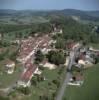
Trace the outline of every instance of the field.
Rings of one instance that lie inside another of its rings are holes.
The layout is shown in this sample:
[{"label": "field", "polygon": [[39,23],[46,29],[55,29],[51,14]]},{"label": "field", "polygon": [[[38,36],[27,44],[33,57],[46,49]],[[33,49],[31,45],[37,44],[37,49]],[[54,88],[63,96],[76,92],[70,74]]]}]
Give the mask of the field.
[{"label": "field", "polygon": [[56,91],[57,87],[53,84],[52,83],[50,87],[48,84],[49,83],[51,83],[53,79],[57,79],[58,75],[58,73],[57,75],[58,70],[53,70],[53,71],[46,69],[45,71],[44,69],[43,75],[45,76],[46,80],[42,82],[39,83],[37,87],[32,87],[32,93],[31,97],[25,99],[25,100],[29,99],[27,100],[32,100],[33,97],[34,99],[35,100],[39,100],[39,95],[46,94],[50,94]]},{"label": "field", "polygon": [[[19,78],[21,74],[21,68],[22,66],[18,64],[17,66],[16,64],[16,68],[14,73],[10,75],[9,75],[5,72],[0,72],[0,88],[7,88],[12,85],[16,83],[16,82]],[[4,65],[3,67],[5,67]]]},{"label": "field", "polygon": [[31,96],[26,98],[27,99],[23,99],[23,100],[27,100],[28,98],[28,100],[32,100],[33,97],[33,100],[39,100],[39,96],[42,95],[49,95],[51,97],[53,93],[55,93],[57,89],[56,85],[51,82],[54,80],[61,79],[59,81],[61,82],[64,76],[65,71],[63,70],[62,74],[60,76],[58,73],[60,69],[61,68],[58,68],[53,70],[45,69],[44,72],[42,74],[44,75],[46,80],[37,84],[39,85],[37,87],[33,87],[32,85],[32,89],[31,92],[32,90],[32,95]]},{"label": "field", "polygon": [[[58,88],[57,88],[56,84],[55,84],[51,81],[56,80],[58,80],[58,78],[60,83],[63,79],[64,77],[65,70],[62,71],[62,74],[57,73],[60,71],[60,68],[54,69],[55,70],[50,70],[46,68],[45,68],[43,72],[42,73],[43,76],[45,76],[45,80],[37,83],[37,86],[32,86],[30,87],[31,93],[30,95],[24,95],[23,97],[22,94],[18,94],[19,95],[17,96],[16,96],[17,97],[13,99],[18,100],[19,100],[21,99],[18,99],[18,97],[19,96],[19,97],[22,96],[22,97],[21,100],[33,100],[39,100],[39,97],[43,95],[46,95],[50,97],[48,98],[51,98],[54,92],[55,93],[56,92]],[[14,95],[14,96],[17,94],[16,91]]]},{"label": "field", "polygon": [[24,38],[25,37],[26,38],[29,34],[30,32],[31,34],[32,25],[14,25],[8,24],[10,25],[6,25],[2,24],[4,25],[0,25],[0,33],[4,33],[3,34],[2,38],[3,36],[3,40],[7,41],[11,41],[12,39],[12,41],[20,38]]},{"label": "field", "polygon": [[93,44],[95,43],[92,44],[91,42],[90,46],[91,46],[95,49],[99,49],[99,44]]},{"label": "field", "polygon": [[84,76],[85,78],[84,83],[81,87],[69,86],[68,87],[65,92],[63,100],[99,100],[99,76],[98,78],[99,74],[99,64],[96,65],[92,67],[93,68],[88,69],[84,72]]},{"label": "field", "polygon": [[[11,54],[17,50],[17,46],[11,45],[10,46],[4,47],[2,48],[5,53],[6,51],[5,55],[6,54],[5,56],[3,55],[4,58],[1,60],[0,61],[0,88],[5,88],[11,85],[17,81],[21,73],[21,70],[22,66],[20,64],[16,63],[15,72],[13,74],[9,75],[6,73],[6,67],[5,66],[10,58],[10,55],[13,55]],[[2,52],[1,51],[1,53],[2,53]]]},{"label": "field", "polygon": [[0,24],[6,24],[17,25],[24,24],[22,25],[26,24],[37,23],[44,23],[50,21],[45,18],[41,16],[18,16],[14,17],[8,16],[6,17],[0,17]]}]

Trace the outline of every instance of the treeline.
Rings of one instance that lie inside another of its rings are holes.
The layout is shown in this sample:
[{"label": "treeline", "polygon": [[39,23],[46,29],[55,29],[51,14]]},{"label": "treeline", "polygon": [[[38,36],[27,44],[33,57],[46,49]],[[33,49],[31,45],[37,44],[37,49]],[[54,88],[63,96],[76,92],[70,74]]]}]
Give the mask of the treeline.
[{"label": "treeline", "polygon": [[[0,48],[6,48],[7,46],[7,49],[4,49],[0,54],[0,61],[4,60],[5,58],[9,58],[11,60],[16,61],[16,59],[18,52],[18,45],[16,44],[12,44],[7,41],[0,40]],[[10,51],[10,46],[16,46],[16,50],[14,50]]]},{"label": "treeline", "polygon": [[38,24],[24,25],[0,25],[0,34],[2,35],[2,39],[3,38],[7,37],[11,39],[11,37],[14,38],[12,37],[17,38],[22,38],[30,36],[34,36],[35,33],[41,33],[39,34],[45,33],[43,34],[48,33],[50,33],[52,31],[52,27],[50,23],[40,23],[42,24]]},{"label": "treeline", "polygon": [[41,24],[37,24],[25,25],[0,25],[0,33],[7,33],[11,32],[18,31],[26,29],[30,28],[28,29],[32,28],[30,29],[34,32],[50,32],[51,31],[51,27],[50,23],[39,23]]},{"label": "treeline", "polygon": [[52,26],[50,22],[48,22],[46,23],[34,24],[32,24],[31,32],[30,35],[32,35],[36,33],[38,33],[43,34],[44,32],[44,34],[49,33],[52,31]]},{"label": "treeline", "polygon": [[61,17],[59,18],[53,19],[52,22],[53,23],[57,24],[55,25],[58,26],[62,27],[63,31],[63,33],[62,37],[66,40],[71,39],[77,41],[82,41],[80,40],[87,42],[98,43],[99,41],[98,37],[99,39],[99,32],[97,31],[92,31],[94,27],[94,25],[90,24],[83,24],[72,19],[73,18],[68,17],[64,18],[66,17]]},{"label": "treeline", "polygon": [[1,24],[0,27],[0,33],[5,33],[17,31],[26,29],[31,27],[31,25],[13,25],[3,24],[5,25]]},{"label": "treeline", "polygon": [[[63,30],[62,38],[66,40],[70,39],[78,41],[82,40],[83,41],[95,43],[98,43],[99,41],[99,33],[98,29],[97,31],[92,31],[94,27],[94,25],[90,24],[83,24],[74,20],[70,17],[58,16],[53,16],[55,17],[50,17],[50,21],[45,23],[36,24],[26,25],[0,25],[0,33],[4,33],[1,35],[5,34],[5,35],[10,32],[13,32],[8,36],[11,36],[11,34],[15,34],[15,38],[18,38],[16,37],[20,38],[30,36],[28,35],[34,36],[35,33],[40,33],[40,34],[44,33],[43,34],[52,32],[53,30],[53,25],[57,27],[62,28]],[[28,30],[23,30],[25,29],[30,29]]]}]

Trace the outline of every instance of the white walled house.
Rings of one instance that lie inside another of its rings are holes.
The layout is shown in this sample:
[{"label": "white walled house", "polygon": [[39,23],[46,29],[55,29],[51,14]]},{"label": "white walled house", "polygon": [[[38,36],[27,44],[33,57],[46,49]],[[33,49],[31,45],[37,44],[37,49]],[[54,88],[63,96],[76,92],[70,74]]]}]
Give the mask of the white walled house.
[{"label": "white walled house", "polygon": [[63,30],[62,29],[58,29],[54,28],[54,31],[51,33],[52,35],[61,34],[63,33]]},{"label": "white walled house", "polygon": [[17,82],[18,86],[26,87],[30,87],[31,83],[31,80],[35,73],[36,75],[38,72],[38,67],[28,70],[26,70],[23,74],[22,78]]},{"label": "white walled house", "polygon": [[15,63],[12,61],[8,61],[6,65],[5,64],[6,70],[6,72],[9,74],[13,74],[15,67]]},{"label": "white walled house", "polygon": [[93,65],[93,63],[87,60],[83,61],[85,60],[79,60],[78,63],[79,64],[86,66],[86,65],[89,66]]},{"label": "white walled house", "polygon": [[80,59],[78,62],[78,64],[85,65],[85,61]]}]

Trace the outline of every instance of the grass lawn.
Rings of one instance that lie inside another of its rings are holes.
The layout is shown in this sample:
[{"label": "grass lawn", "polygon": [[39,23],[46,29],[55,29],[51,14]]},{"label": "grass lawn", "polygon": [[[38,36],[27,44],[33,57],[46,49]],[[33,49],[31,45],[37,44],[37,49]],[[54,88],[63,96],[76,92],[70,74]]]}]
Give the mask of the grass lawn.
[{"label": "grass lawn", "polygon": [[[60,73],[58,73],[60,69],[61,68],[53,69],[55,70],[50,70],[46,68],[45,68],[43,72],[42,71],[43,77],[44,75],[46,80],[44,81],[38,82],[37,86],[31,86],[30,88],[31,90],[31,94],[28,96],[23,96],[23,99],[21,97],[21,100],[35,100],[39,100],[39,96],[41,95],[45,95],[43,94],[48,95],[53,96],[51,95],[57,91],[57,86],[51,81],[59,79],[60,82],[64,77],[63,77],[65,72],[64,69],[61,75],[58,74]],[[58,78],[61,77],[61,79]]]},{"label": "grass lawn", "polygon": [[85,76],[84,84],[80,87],[72,86],[68,86],[65,93],[63,100],[99,100],[99,76],[98,78],[99,74],[99,64],[95,65],[91,68],[89,69],[87,69],[84,73],[84,78]]},{"label": "grass lawn", "polygon": [[91,46],[95,49],[99,49],[99,44],[91,44],[93,43],[89,44]]},{"label": "grass lawn", "polygon": [[[2,47],[4,46],[0,47],[1,50],[2,48],[2,51],[0,53],[1,54],[5,53],[6,55],[2,57],[4,57],[4,61],[0,60],[0,67],[2,64],[1,63],[5,61],[7,61],[5,60],[10,58],[9,57],[12,53],[16,52],[16,51],[18,48],[18,46],[14,45],[9,45],[6,47]],[[6,63],[7,62],[5,62],[5,63]]]},{"label": "grass lawn", "polygon": [[[16,68],[14,73],[10,75],[5,72],[0,71],[0,88],[5,88],[11,85],[16,82],[19,78],[21,73],[21,65],[17,64],[19,65],[16,65]],[[4,70],[4,66],[2,66],[2,70]],[[2,63],[2,65],[3,65],[3,64]],[[0,66],[1,66],[1,65],[0,64]]]},{"label": "grass lawn", "polygon": [[[42,82],[38,83],[37,87],[33,87],[32,85],[31,92],[32,90],[32,95],[31,96],[26,98],[27,99],[22,99],[25,100],[33,100],[31,99],[35,100],[39,100],[39,96],[43,94],[47,94],[45,93],[50,94],[56,91],[57,87],[56,88],[55,84],[52,83],[52,80],[59,78],[58,77],[58,73],[59,69],[50,70],[46,68],[43,73],[44,77],[45,75],[46,80]],[[49,87],[48,83],[51,83],[51,84]]]}]

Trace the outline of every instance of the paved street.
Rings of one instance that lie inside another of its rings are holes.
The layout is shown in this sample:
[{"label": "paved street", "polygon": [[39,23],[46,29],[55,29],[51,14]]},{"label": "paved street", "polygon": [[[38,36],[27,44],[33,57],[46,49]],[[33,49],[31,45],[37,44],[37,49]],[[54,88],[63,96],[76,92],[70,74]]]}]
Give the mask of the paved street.
[{"label": "paved street", "polygon": [[[65,76],[65,79],[62,85],[62,86],[59,91],[55,100],[62,100],[64,93],[66,89],[68,83],[71,77],[71,73],[69,72],[67,72]],[[75,58],[75,56],[77,52],[78,48],[75,49],[70,52],[70,54],[69,63],[67,67],[69,69],[71,69],[72,66]]]}]

